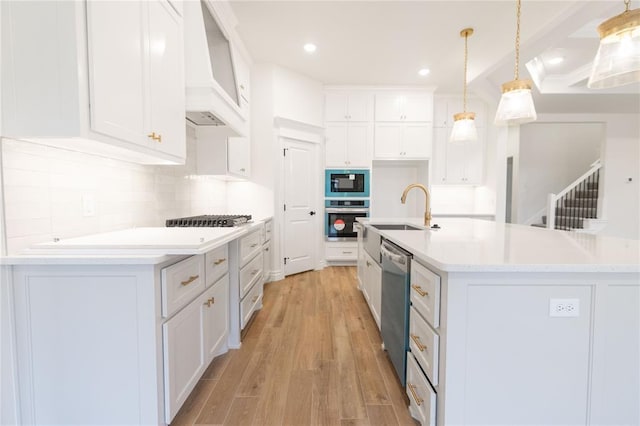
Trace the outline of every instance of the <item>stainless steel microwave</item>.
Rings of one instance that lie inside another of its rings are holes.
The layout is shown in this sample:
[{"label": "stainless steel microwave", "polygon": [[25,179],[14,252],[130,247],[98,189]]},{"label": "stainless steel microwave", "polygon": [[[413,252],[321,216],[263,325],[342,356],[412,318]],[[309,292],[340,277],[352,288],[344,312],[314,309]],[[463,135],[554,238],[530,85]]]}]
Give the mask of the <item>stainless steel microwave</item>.
[{"label": "stainless steel microwave", "polygon": [[370,189],[369,190],[370,183],[369,170],[362,169],[358,170],[330,169],[325,169],[325,197],[346,197],[350,198],[359,197],[369,197]]}]

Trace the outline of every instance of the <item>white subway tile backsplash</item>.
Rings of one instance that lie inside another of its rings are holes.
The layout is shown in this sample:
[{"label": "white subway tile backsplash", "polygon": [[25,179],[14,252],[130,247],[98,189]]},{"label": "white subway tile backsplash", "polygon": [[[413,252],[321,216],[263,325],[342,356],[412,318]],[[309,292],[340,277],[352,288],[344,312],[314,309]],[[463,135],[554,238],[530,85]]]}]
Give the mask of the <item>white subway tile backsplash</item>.
[{"label": "white subway tile backsplash", "polygon": [[[4,208],[5,212],[7,249],[8,254],[16,254],[35,243],[49,241],[55,237],[66,238],[133,227],[164,226],[166,219],[193,215],[223,213],[227,212],[227,185],[224,181],[209,179],[187,179],[186,176],[195,174],[195,142],[192,134],[188,138],[187,149],[188,157],[185,166],[145,166],[14,140],[2,139],[2,169],[4,176]],[[82,198],[85,194],[91,197],[95,205],[95,215],[90,217],[83,216]]]}]

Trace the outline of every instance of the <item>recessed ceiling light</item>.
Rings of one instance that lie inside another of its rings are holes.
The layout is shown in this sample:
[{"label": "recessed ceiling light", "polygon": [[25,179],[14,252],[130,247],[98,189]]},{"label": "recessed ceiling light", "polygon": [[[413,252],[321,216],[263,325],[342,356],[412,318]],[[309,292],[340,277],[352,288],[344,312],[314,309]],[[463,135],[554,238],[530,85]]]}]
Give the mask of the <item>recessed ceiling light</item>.
[{"label": "recessed ceiling light", "polygon": [[559,57],[554,57],[549,59],[547,62],[551,65],[556,65],[561,63],[564,61],[564,57],[558,56]]},{"label": "recessed ceiling light", "polygon": [[312,53],[316,51],[317,47],[315,44],[311,43],[308,43],[303,46],[304,50],[309,53]]},{"label": "recessed ceiling light", "polygon": [[421,76],[425,76],[429,74],[430,72],[430,70],[426,68],[425,68],[418,70],[418,74]]}]

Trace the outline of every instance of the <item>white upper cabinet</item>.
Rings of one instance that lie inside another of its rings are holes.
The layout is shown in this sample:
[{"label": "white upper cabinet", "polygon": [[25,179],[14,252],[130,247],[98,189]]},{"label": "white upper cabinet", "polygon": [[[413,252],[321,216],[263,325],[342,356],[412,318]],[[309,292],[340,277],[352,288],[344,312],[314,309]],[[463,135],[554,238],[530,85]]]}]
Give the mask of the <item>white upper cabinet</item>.
[{"label": "white upper cabinet", "polygon": [[361,167],[366,168],[371,167],[371,145],[373,129],[371,124],[362,122],[356,123],[334,123],[326,123],[325,130],[326,141],[325,148],[325,166],[342,168],[349,167]]},{"label": "white upper cabinet", "polygon": [[433,122],[433,95],[429,93],[421,94],[414,94],[408,93],[406,94],[377,94],[375,97],[375,118],[376,122],[384,121],[389,122],[405,121],[406,122]]},{"label": "white upper cabinet", "polygon": [[229,129],[225,126],[199,126],[196,130],[196,145],[197,151],[196,160],[196,169],[198,175],[202,175],[217,176],[223,179],[241,178],[242,179],[250,177],[250,139],[247,137],[235,137],[229,136]]},{"label": "white upper cabinet", "polygon": [[335,92],[327,92],[325,96],[325,122],[339,122],[350,121],[365,122],[372,121],[372,109],[373,99],[371,94],[365,93],[337,91]]},{"label": "white upper cabinet", "polygon": [[249,115],[250,93],[250,64],[240,52],[238,48],[232,45],[232,49],[236,73],[236,78],[238,89],[240,107],[245,114]]},{"label": "white upper cabinet", "polygon": [[431,156],[432,148],[433,128],[431,123],[402,123],[384,122],[375,124],[374,154],[375,158],[382,159],[425,159]]},{"label": "white upper cabinet", "polygon": [[122,2],[7,2],[2,4],[2,114],[4,136],[37,142],[144,164],[182,164],[185,158],[184,81],[182,19],[167,0]]}]

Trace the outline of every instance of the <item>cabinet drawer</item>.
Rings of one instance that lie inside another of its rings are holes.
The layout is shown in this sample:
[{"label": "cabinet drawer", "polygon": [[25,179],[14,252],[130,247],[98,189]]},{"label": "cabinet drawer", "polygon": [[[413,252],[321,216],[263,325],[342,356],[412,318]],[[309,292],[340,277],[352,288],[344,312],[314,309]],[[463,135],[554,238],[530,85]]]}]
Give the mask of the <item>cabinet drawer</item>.
[{"label": "cabinet drawer", "polygon": [[162,269],[161,273],[162,301],[162,314],[164,318],[170,316],[197,296],[205,289],[205,276],[204,255],[196,255],[170,266]]},{"label": "cabinet drawer", "polygon": [[206,287],[210,286],[226,273],[228,270],[228,245],[225,245],[206,253],[205,257],[206,271]]},{"label": "cabinet drawer", "polygon": [[407,371],[406,384],[407,382],[406,392],[409,398],[410,402],[409,408],[411,415],[415,418],[424,426],[436,425],[436,393],[428,382],[411,353],[407,353]]},{"label": "cabinet drawer", "polygon": [[261,250],[261,229],[256,229],[247,235],[241,238],[239,243],[240,257],[240,261],[239,263],[241,266],[246,264],[257,252]]},{"label": "cabinet drawer", "polygon": [[431,382],[433,386],[438,385],[438,365],[439,343],[439,337],[428,324],[417,312],[413,306],[410,309],[410,329],[409,340],[411,351]]},{"label": "cabinet drawer", "polygon": [[249,292],[241,302],[240,306],[241,324],[241,329],[244,329],[249,320],[254,312],[262,305],[262,301],[263,287],[262,280],[259,280],[251,289]]},{"label": "cabinet drawer", "polygon": [[410,299],[412,304],[415,308],[427,321],[433,328],[439,328],[440,302],[440,277],[430,271],[419,263],[414,260],[411,264],[411,294]]},{"label": "cabinet drawer", "polygon": [[326,260],[357,260],[357,244],[350,245],[326,245]]},{"label": "cabinet drawer", "polygon": [[261,280],[263,264],[263,256],[261,252],[256,256],[247,264],[241,269],[240,274],[240,296],[242,299],[246,295],[249,290],[257,281]]}]

